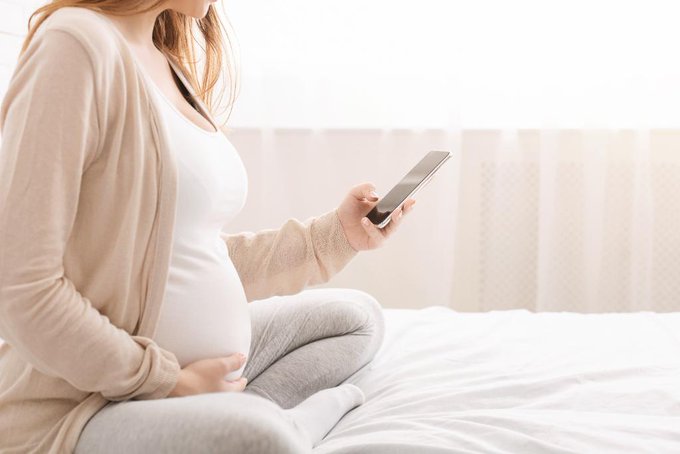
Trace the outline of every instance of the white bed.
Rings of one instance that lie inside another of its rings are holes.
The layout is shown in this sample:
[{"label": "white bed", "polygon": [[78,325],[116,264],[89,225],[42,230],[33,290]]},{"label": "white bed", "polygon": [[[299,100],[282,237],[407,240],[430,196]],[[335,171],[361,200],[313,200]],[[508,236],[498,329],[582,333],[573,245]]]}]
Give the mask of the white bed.
[{"label": "white bed", "polygon": [[315,454],[366,453],[680,453],[680,314],[633,313],[617,314],[534,313],[522,310],[481,313],[459,313],[443,307],[432,307],[422,310],[386,310],[386,338],[374,361],[348,379],[366,391],[366,403],[347,414],[315,449]]}]

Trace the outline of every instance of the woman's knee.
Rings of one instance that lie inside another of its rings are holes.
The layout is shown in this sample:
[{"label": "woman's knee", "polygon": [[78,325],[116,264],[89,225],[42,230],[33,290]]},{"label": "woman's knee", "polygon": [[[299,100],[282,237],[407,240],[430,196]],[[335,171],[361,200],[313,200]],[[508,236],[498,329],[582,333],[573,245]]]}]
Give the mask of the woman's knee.
[{"label": "woman's knee", "polygon": [[383,309],[379,301],[367,292],[361,290],[349,288],[342,288],[337,295],[340,308],[344,318],[349,321],[352,326],[351,333],[365,336],[370,343],[371,356],[376,352],[378,348],[382,343],[384,337],[385,325]]}]

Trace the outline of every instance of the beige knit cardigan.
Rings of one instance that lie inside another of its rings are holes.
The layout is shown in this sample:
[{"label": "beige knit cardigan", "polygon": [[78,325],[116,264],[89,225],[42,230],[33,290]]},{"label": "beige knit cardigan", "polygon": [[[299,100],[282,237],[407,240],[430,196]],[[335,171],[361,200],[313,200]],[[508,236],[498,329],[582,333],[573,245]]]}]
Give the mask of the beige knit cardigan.
[{"label": "beige knit cardigan", "polygon": [[[175,386],[180,368],[176,356],[153,342],[168,271],[176,205],[177,165],[167,146],[167,132],[131,50],[108,18],[90,10],[70,6],[56,11],[39,29],[26,52],[20,58],[0,108],[1,147],[0,152],[0,338],[5,340],[0,349],[0,453],[72,453],[82,429],[92,416],[110,401],[165,398]],[[326,282],[358,253],[349,245],[335,209],[302,222],[292,217],[281,228],[222,235],[244,287],[248,301],[298,292],[310,285]]]}]

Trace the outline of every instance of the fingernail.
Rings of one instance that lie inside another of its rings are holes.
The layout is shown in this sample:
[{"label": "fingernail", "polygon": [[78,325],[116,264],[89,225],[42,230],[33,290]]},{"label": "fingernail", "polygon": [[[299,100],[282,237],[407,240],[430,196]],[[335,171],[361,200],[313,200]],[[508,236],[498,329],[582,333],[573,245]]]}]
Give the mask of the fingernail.
[{"label": "fingernail", "polygon": [[366,225],[368,225],[369,221],[367,218],[363,218],[361,222]]},{"label": "fingernail", "polygon": [[370,195],[377,198],[378,197],[379,197],[377,193],[374,191],[372,191],[368,194]]}]

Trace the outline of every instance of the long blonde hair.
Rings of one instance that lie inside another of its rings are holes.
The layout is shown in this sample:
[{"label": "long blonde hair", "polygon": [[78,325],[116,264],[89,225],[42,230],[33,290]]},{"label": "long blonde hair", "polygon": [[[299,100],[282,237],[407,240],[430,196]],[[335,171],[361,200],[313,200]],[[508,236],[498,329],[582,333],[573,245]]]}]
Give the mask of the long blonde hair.
[{"label": "long blonde hair", "polygon": [[[214,98],[215,88],[220,79],[223,62],[227,62],[226,66],[229,76],[229,97],[227,108],[229,112],[225,124],[232,112],[234,103],[240,89],[240,75],[235,52],[233,28],[227,18],[223,14],[227,27],[211,4],[205,17],[198,19],[192,18],[169,9],[162,12],[157,19],[153,31],[153,41],[157,48],[173,56],[196,93],[215,116],[215,106],[221,104],[225,87],[223,83],[218,98]],[[129,15],[146,12],[162,5],[167,0],[54,0],[32,12],[28,22],[28,33],[23,43],[20,54],[26,50],[39,26],[53,13],[60,8],[72,6],[86,8],[114,15]],[[196,42],[203,47],[205,59],[203,74],[199,76],[196,64]],[[198,42],[195,33],[198,28],[203,42]]]}]

